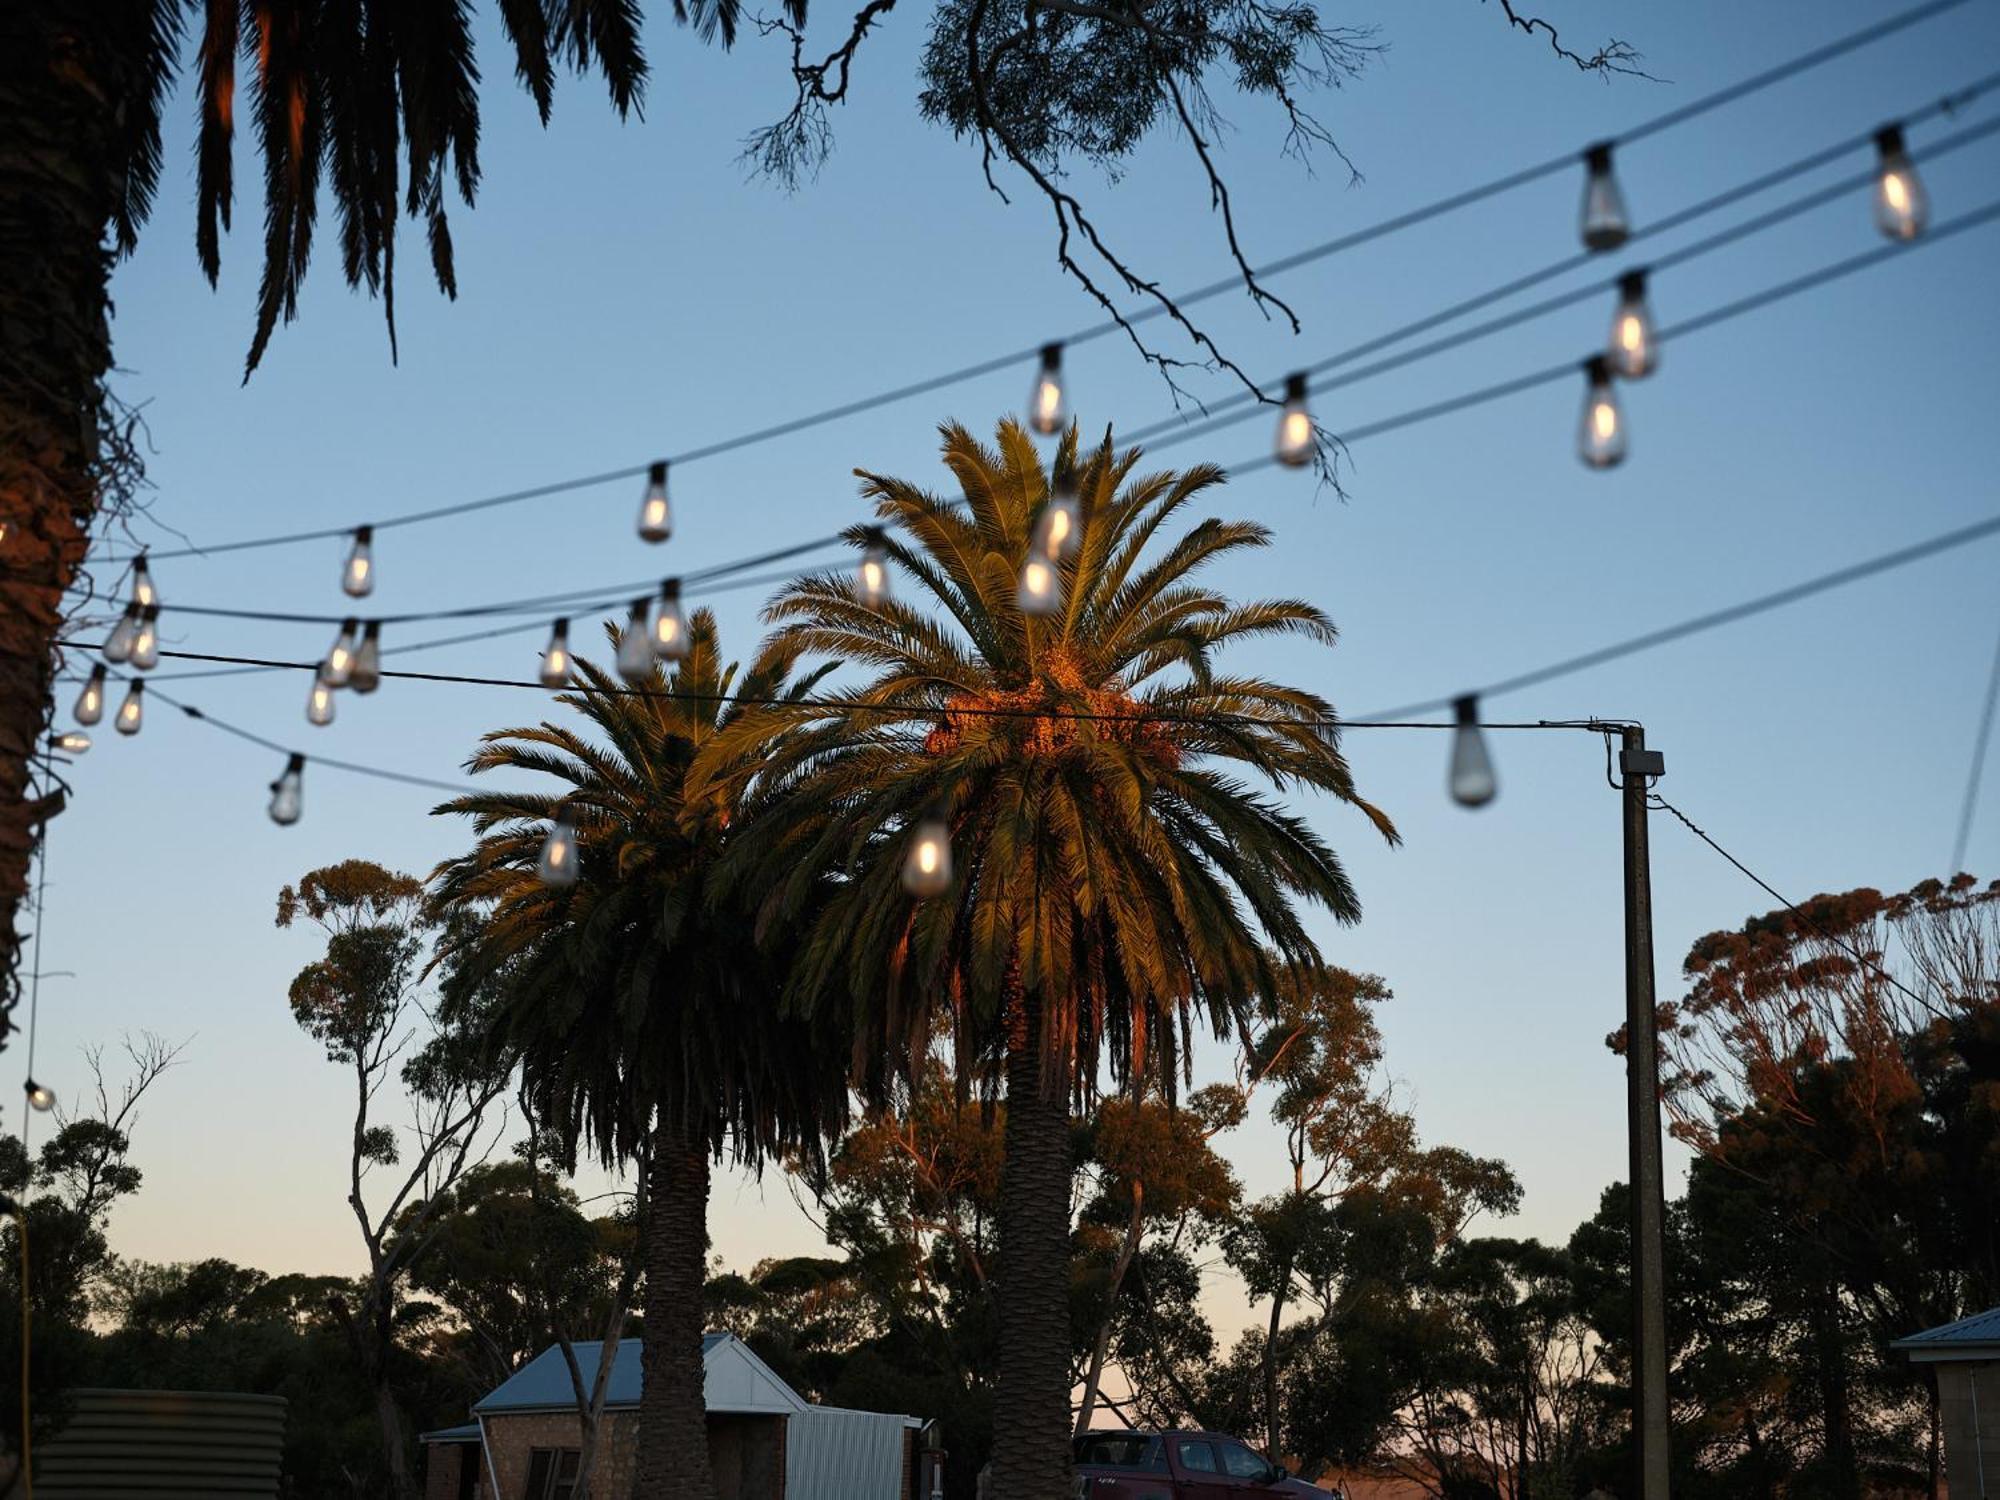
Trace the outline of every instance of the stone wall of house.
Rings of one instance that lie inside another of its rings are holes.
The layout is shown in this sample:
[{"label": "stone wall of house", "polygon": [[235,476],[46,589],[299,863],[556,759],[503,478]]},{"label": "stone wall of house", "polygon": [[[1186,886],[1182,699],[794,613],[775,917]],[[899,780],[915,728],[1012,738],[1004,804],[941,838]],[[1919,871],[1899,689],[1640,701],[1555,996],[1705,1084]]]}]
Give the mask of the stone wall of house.
[{"label": "stone wall of house", "polygon": [[787,1418],[780,1416],[752,1415],[713,1415],[708,1418],[709,1450],[719,1500],[783,1500],[786,1480]]},{"label": "stone wall of house", "polygon": [[481,1452],[476,1444],[434,1443],[424,1446],[424,1500],[460,1500],[463,1467],[478,1465]]},{"label": "stone wall of house", "polygon": [[2000,1362],[1936,1363],[1949,1495],[1975,1497],[2000,1491]]},{"label": "stone wall of house", "polygon": [[[486,1418],[487,1445],[502,1497],[519,1497],[524,1490],[534,1449],[579,1448],[581,1425],[574,1411],[498,1415]],[[637,1419],[635,1411],[608,1411],[601,1421],[592,1489],[599,1493],[617,1495],[630,1493],[635,1474]],[[482,1476],[481,1500],[492,1500],[491,1476]]]}]

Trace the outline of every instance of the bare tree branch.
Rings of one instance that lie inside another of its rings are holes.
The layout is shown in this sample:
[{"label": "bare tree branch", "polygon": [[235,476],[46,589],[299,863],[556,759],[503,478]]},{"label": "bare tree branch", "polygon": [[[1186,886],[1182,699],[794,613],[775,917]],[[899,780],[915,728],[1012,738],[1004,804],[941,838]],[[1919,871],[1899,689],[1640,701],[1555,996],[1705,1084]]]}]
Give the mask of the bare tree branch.
[{"label": "bare tree branch", "polygon": [[1588,56],[1562,44],[1556,27],[1541,17],[1524,16],[1517,11],[1512,0],[1500,0],[1501,7],[1510,25],[1532,36],[1539,33],[1547,37],[1550,47],[1559,58],[1571,62],[1582,71],[1608,77],[1613,74],[1651,78],[1637,66],[1642,56],[1631,45],[1616,38],[1610,39]]}]

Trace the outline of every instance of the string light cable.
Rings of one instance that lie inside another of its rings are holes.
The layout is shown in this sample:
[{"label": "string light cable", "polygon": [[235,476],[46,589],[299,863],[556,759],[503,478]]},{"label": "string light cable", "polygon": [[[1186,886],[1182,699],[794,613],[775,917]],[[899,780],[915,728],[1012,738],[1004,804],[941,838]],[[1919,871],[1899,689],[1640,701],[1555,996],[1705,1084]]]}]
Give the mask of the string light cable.
[{"label": "string light cable", "polygon": [[[1155,303],[1085,326],[1068,335],[684,450],[665,459],[665,466],[682,466],[725,455],[999,372],[1072,346],[1100,339],[1165,314],[1165,308]],[[1928,0],[1654,117],[1597,143],[1588,153],[1633,145],[1958,9],[1971,0]],[[329,540],[435,521],[650,476],[664,465],[655,460],[396,515],[366,524],[319,527],[204,545],[147,551],[153,560],[196,557]],[[1576,167],[1579,154],[1567,152],[1274,260],[1253,271],[1258,280],[1278,276],[1417,226]],[[1176,295],[1174,302],[1185,309],[1241,286],[1241,276],[1226,277]]]}]

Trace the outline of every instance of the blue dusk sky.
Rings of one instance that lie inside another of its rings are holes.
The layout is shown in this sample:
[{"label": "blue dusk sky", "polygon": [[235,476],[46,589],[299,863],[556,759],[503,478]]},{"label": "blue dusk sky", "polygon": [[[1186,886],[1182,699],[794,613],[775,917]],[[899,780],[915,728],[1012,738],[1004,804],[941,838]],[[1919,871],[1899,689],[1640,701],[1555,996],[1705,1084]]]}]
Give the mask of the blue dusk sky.
[{"label": "blue dusk sky", "polygon": [[[645,119],[620,123],[597,81],[564,77],[546,130],[517,86],[490,6],[479,5],[485,172],[477,209],[453,211],[459,298],[431,286],[419,229],[404,230],[394,365],[378,308],[343,285],[329,219],[300,311],[243,386],[261,249],[258,168],[246,149],[220,290],[206,286],[193,253],[193,102],[175,95],[158,210],[114,287],[118,390],[146,414],[155,547],[335,526],[632,464],[1064,334],[1100,316],[1058,265],[1047,205],[1004,171],[1011,206],[984,186],[977,151],[917,112],[925,9],[894,12],[862,48],[825,171],[794,194],[744,175],[739,142],[787,106],[786,50],[755,35],[723,54],[654,12]],[[1212,492],[1205,511],[1267,523],[1276,545],[1216,571],[1227,592],[1313,599],[1341,626],[1337,649],[1278,643],[1235,665],[1311,686],[1350,716],[1472,688],[1990,515],[2000,302],[1991,225],[1665,347],[1660,373],[1625,392],[1632,456],[1612,473],[1587,472],[1574,453],[1581,384],[1570,380],[1355,444],[1344,499],[1268,465]],[[222,1256],[275,1271],[353,1271],[360,1251],[343,1199],[352,1085],[290,1021],[285,988],[315,944],[272,925],[278,888],[317,865],[357,855],[420,874],[468,838],[429,792],[309,766],[304,821],[281,830],[263,810],[277,758],[156,706],[136,741],[101,732],[51,844],[38,1072],[60,1092],[82,1085],[82,1049],[150,1028],[189,1046],[142,1110],[134,1154],[147,1180],[112,1226],[119,1252],[160,1261]],[[1444,735],[1355,731],[1346,742],[1360,786],[1404,834],[1397,850],[1334,805],[1304,809],[1350,863],[1365,919],[1320,930],[1329,959],[1386,977],[1397,997],[1381,1016],[1395,1085],[1429,1138],[1506,1158],[1527,1190],[1510,1232],[1562,1239],[1625,1167],[1622,1066],[1603,1043],[1623,1014],[1618,813],[1598,739],[1582,734],[1495,735],[1501,796],[1474,814],[1446,799]],[[1783,893],[1900,887],[1946,872],[2000,614],[1993,540],[1723,630],[1491,702],[1497,718],[1639,718],[1667,759],[1663,792]],[[1470,2],[1339,7],[1332,20],[1376,27],[1381,56],[1313,107],[1360,172],[1286,159],[1275,107],[1228,96],[1219,148],[1249,255],[1267,261],[1607,136],[1887,14],[1859,0],[1546,1],[1567,42],[1631,41],[1652,79],[1586,77]],[[1024,403],[1026,365],[675,471],[678,530],[664,549],[634,538],[638,485],[627,481],[379,537],[376,612],[395,613],[689,572],[863,520],[856,466],[945,486],[935,428],[949,418],[983,431]],[[1304,324],[1297,336],[1235,294],[1204,303],[1197,318],[1246,370],[1276,377],[1574,251],[1581,174],[1572,171],[1271,280]],[[1640,225],[1963,87],[2000,59],[2000,13],[1977,2],[1623,152],[1619,175]],[[392,682],[311,730],[296,674],[166,683],[160,688],[296,747],[451,781],[483,731],[536,718],[542,702],[518,690]],[[1162,131],[1115,182],[1079,165],[1072,184],[1135,268],[1173,288],[1228,274],[1226,242],[1187,142]],[[1327,395],[1315,409],[1335,433],[1588,352],[1605,335],[1608,297]],[[1656,312],[1671,323],[1881,243],[1861,191],[1655,280]],[[166,602],[339,612],[338,541],[158,563]],[[1671,996],[1690,941],[1771,903],[1670,819],[1653,822],[1660,985]],[[1137,428],[1173,411],[1160,378],[1116,338],[1074,349],[1067,381],[1085,431]],[[717,1182],[714,1250],[734,1267],[819,1243],[778,1174]],[[1999,95],[1911,133],[1939,222],[1995,198],[2000,141],[1923,164],[1924,143],[2000,110]],[[327,629],[174,617],[170,648],[302,659],[325,650]],[[1869,164],[1864,149],[1762,200],[1592,265],[1593,279]],[[410,659],[436,671],[527,677],[540,645],[534,633]],[[1159,455],[1238,466],[1269,451],[1263,415]],[[1275,1133],[1252,1123],[1227,1148],[1253,1194],[1278,1186]],[[2000,776],[1995,777],[1966,862],[2000,875]],[[714,599],[731,648],[752,650],[760,595]],[[1216,1294],[1225,1331],[1247,1321],[1240,1297]],[[1226,1074],[1227,1051],[1208,1048],[1198,1082]],[[834,46],[845,16],[826,11],[815,41]]]}]

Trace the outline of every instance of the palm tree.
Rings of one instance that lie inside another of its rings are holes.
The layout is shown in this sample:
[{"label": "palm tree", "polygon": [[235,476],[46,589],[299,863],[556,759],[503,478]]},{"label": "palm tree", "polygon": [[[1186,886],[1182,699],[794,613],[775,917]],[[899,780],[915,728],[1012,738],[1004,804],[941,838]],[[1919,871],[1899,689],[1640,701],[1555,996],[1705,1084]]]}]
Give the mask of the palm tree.
[{"label": "palm tree", "polygon": [[[1355,921],[1360,905],[1333,849],[1251,780],[1320,792],[1358,808],[1393,842],[1392,824],[1357,796],[1326,701],[1305,690],[1215,668],[1223,646],[1285,635],[1331,645],[1335,628],[1315,606],[1292,599],[1236,604],[1193,581],[1208,563],[1270,541],[1263,526],[1208,518],[1175,534],[1171,524],[1224,477],[1214,466],[1134,477],[1140,454],[1104,446],[1081,458],[1073,428],[1055,456],[1053,477],[1078,489],[1081,547],[1061,566],[1062,602],[1056,614],[1024,614],[1016,592],[1052,482],[1027,434],[1008,422],[990,451],[956,425],[943,429],[943,458],[964,493],[963,505],[887,476],[862,475],[891,534],[887,550],[920,597],[876,606],[845,576],[801,580],[770,605],[775,647],[856,663],[871,674],[821,707],[794,706],[786,733],[765,743],[758,773],[775,795],[732,852],[733,880],[758,886],[767,923],[823,902],[787,978],[796,999],[843,991],[852,1006],[860,1081],[879,1092],[890,1069],[912,1074],[942,1027],[990,1091],[1003,1075],[1006,1095],[993,1478],[1003,1500],[1069,1493],[1069,1105],[1090,1098],[1105,1063],[1117,1085],[1176,1088],[1198,1019],[1222,1033],[1237,1029],[1287,965],[1319,966],[1303,907]],[[913,825],[931,815],[949,825],[954,877],[941,898],[913,900],[898,879]]]},{"label": "palm tree", "polygon": [[[453,956],[507,976],[491,1040],[520,1063],[530,1112],[573,1152],[582,1141],[608,1166],[642,1157],[648,1163],[643,1355],[637,1492],[713,1500],[704,1415],[701,1316],[710,1165],[726,1155],[755,1164],[776,1153],[816,1154],[846,1118],[845,1046],[778,1010],[783,957],[750,941],[748,917],[716,899],[712,872],[750,812],[739,792],[744,778],[697,774],[728,732],[752,746],[773,709],[755,704],[805,693],[816,678],[791,679],[794,651],[768,648],[742,677],[720,663],[714,617],[703,609],[689,621],[687,658],[671,676],[652,675],[650,693],[634,694],[586,660],[575,662],[580,690],[557,698],[582,716],[583,726],[550,723],[492,733],[468,764],[473,771],[532,770],[561,782],[558,793],[494,792],[462,796],[439,810],[472,817],[477,846],[438,868],[433,887],[444,908],[482,916],[459,927],[476,949]],[[546,826],[562,814],[574,820],[580,852],[574,886],[546,886],[535,873]]]}]

